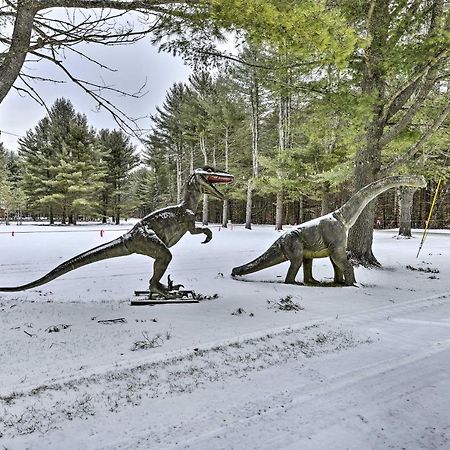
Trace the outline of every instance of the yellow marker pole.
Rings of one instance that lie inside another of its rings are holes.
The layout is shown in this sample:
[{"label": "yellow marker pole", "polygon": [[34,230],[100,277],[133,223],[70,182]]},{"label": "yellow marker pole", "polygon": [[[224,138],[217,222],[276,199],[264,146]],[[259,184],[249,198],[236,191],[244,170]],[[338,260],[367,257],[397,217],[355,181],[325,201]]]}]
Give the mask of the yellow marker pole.
[{"label": "yellow marker pole", "polygon": [[416,256],[417,259],[418,257],[422,247],[428,233],[428,230],[429,224],[431,220],[432,214],[437,198],[440,186],[442,179],[439,179],[434,196],[432,202],[427,220],[426,221],[425,228],[422,237],[418,252]]}]

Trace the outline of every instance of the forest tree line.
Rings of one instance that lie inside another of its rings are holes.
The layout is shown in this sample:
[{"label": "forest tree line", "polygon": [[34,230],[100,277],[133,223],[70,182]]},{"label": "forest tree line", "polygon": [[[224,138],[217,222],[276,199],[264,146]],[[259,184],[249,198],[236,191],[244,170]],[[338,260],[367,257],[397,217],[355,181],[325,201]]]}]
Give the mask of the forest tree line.
[{"label": "forest tree line", "polygon": [[[117,223],[121,216],[142,216],[155,208],[179,201],[184,179],[193,168],[208,164],[231,171],[237,179],[234,185],[226,188],[229,198],[223,205],[214,200],[204,202],[201,221],[245,223],[248,229],[252,223],[274,223],[278,230],[285,223],[299,223],[339,207],[354,191],[381,177],[401,173],[421,173],[428,179],[428,189],[414,193],[412,224],[423,227],[438,179],[444,180],[432,226],[444,227],[449,225],[448,183],[450,143],[449,112],[450,16],[447,1],[409,2],[378,0],[372,3],[344,1],[334,4],[295,5],[282,2],[235,2],[233,10],[219,2],[204,10],[186,10],[187,16],[172,15],[170,7],[152,32],[161,49],[182,55],[195,69],[188,82],[174,84],[152,118],[152,128],[139,155],[122,131],[92,130],[85,116],[75,111],[69,101],[60,98],[45,117],[20,140],[18,155],[4,150],[0,170],[2,210],[73,223],[82,218],[112,218]],[[398,224],[399,209],[411,206],[412,192],[388,192],[365,210],[350,234],[349,247],[363,261],[376,262],[371,253],[371,227],[390,227]],[[227,30],[235,35],[237,52],[222,58],[215,46]]]},{"label": "forest tree line", "polygon": [[[168,91],[164,102],[152,117],[152,131],[146,136],[144,151],[140,155],[122,130],[96,130],[88,124],[86,116],[77,112],[69,100],[62,98],[57,100],[43,119],[20,139],[17,154],[0,146],[0,206],[4,220],[28,218],[47,220],[51,223],[74,224],[81,220],[98,220],[119,223],[121,218],[142,217],[155,209],[180,201],[184,182],[193,169],[208,164],[235,174],[235,185],[225,188],[228,199],[223,203],[210,199],[197,218],[204,222],[227,223],[272,224],[276,222],[278,195],[283,192],[282,224],[297,224],[333,210],[345,202],[352,193],[352,160],[358,137],[358,124],[349,119],[345,103],[338,109],[331,110],[332,103],[313,108],[294,96],[289,101],[289,143],[280,159],[280,114],[274,93],[254,75],[242,73],[229,64],[225,73],[214,76],[204,71],[192,75],[187,83],[176,83]],[[412,227],[423,227],[428,214],[437,178],[424,154],[408,167],[408,172],[427,173],[429,188],[416,193],[412,215]],[[390,228],[399,226],[401,192],[391,191],[381,196],[377,208],[375,227]],[[444,183],[431,226],[439,228],[450,226],[450,213],[448,184]],[[345,128],[338,114],[347,115]],[[329,126],[334,121],[342,125],[333,130]],[[280,166],[283,171],[282,177],[277,170]]]}]

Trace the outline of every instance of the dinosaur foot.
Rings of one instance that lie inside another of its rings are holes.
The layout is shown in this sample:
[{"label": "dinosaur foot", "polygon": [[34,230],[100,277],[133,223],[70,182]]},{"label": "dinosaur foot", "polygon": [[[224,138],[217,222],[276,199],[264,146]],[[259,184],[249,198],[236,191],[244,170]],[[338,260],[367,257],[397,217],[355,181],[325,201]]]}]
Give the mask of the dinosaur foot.
[{"label": "dinosaur foot", "polygon": [[318,280],[312,278],[310,279],[305,279],[303,283],[306,286],[320,286],[321,284],[322,283]]}]

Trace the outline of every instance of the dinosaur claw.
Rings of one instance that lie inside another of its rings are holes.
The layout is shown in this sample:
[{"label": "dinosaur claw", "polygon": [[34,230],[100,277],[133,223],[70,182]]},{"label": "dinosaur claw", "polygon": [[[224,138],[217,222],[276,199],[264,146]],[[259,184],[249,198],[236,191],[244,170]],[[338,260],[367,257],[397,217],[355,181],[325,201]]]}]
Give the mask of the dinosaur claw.
[{"label": "dinosaur claw", "polygon": [[168,283],[167,290],[170,291],[177,291],[184,287],[184,285],[180,284],[176,284],[174,285],[173,281],[170,277],[170,275],[168,275]]}]

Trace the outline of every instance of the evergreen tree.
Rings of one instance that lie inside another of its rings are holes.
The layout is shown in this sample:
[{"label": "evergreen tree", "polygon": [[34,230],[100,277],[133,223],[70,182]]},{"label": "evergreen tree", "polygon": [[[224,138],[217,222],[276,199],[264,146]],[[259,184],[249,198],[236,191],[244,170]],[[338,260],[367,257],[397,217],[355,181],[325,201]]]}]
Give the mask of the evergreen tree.
[{"label": "evergreen tree", "polygon": [[0,212],[4,214],[5,218],[5,222],[8,223],[9,205],[10,207],[11,195],[10,184],[8,180],[6,166],[6,153],[4,149],[3,144],[0,144]]},{"label": "evergreen tree", "polygon": [[50,110],[49,115],[40,121],[34,130],[29,130],[24,138],[19,141],[19,153],[22,157],[24,170],[23,177],[23,186],[32,207],[37,212],[44,206],[49,212],[50,223],[54,223],[54,213],[59,213],[64,224],[68,216],[69,223],[76,223],[77,216],[81,214],[93,215],[97,213],[99,207],[98,193],[103,187],[105,173],[101,165],[103,158],[102,149],[97,145],[94,131],[88,127],[86,116],[76,113],[70,101],[63,99],[58,99]]},{"label": "evergreen tree", "polygon": [[102,163],[106,176],[104,189],[102,191],[102,220],[105,224],[108,216],[112,215],[116,224],[120,224],[120,218],[122,213],[128,214],[129,210],[124,195],[127,189],[128,178],[130,173],[139,163],[139,158],[135,151],[135,146],[132,145],[129,137],[119,130],[113,130],[101,129],[98,134],[98,144],[103,148],[103,159]]},{"label": "evergreen tree", "polygon": [[154,159],[167,160],[171,172],[175,172],[176,182],[176,200],[181,202],[181,194],[184,175],[190,168],[183,167],[183,163],[186,161],[187,155],[192,146],[191,119],[189,115],[188,107],[190,94],[187,90],[185,85],[181,83],[175,83],[167,92],[163,105],[157,108],[157,113],[152,116],[153,130],[149,139],[148,149],[145,153],[147,162],[152,166],[156,168],[157,163]]},{"label": "evergreen tree", "polygon": [[51,189],[49,185],[53,175],[50,170],[51,165],[55,163],[57,151],[53,148],[49,137],[50,127],[50,119],[46,117],[39,121],[33,130],[28,130],[23,138],[19,139],[19,154],[23,163],[23,173],[22,186],[28,198],[30,208],[35,211],[46,210],[51,224],[55,222],[53,212],[55,204],[47,202],[45,204],[41,202],[41,199],[51,194]]},{"label": "evergreen tree", "polygon": [[159,206],[157,202],[157,197],[156,193],[157,189],[157,179],[154,171],[144,167],[141,167],[129,175],[129,187],[128,194],[133,207],[134,212],[136,213],[137,217],[142,217],[148,214]]}]

